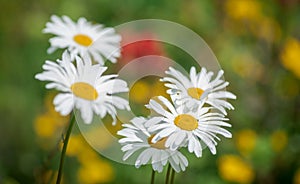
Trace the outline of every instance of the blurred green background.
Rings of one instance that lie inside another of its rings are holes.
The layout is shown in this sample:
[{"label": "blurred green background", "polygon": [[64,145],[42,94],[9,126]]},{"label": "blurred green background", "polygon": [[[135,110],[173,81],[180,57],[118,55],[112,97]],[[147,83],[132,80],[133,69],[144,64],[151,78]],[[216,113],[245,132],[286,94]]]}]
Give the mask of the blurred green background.
[{"label": "blurred green background", "polygon": [[[189,156],[190,164],[186,172],[176,175],[176,183],[250,183],[273,184],[300,183],[300,15],[300,0],[189,0],[185,1],[175,0],[117,0],[113,1],[105,0],[14,0],[10,1],[0,0],[0,25],[0,81],[0,183],[10,184],[19,183],[53,183],[58,165],[59,153],[58,144],[68,118],[59,116],[53,109],[51,103],[54,93],[44,90],[44,83],[34,80],[34,75],[42,70],[41,67],[45,60],[60,58],[61,51],[48,56],[45,51],[49,46],[48,40],[51,35],[43,35],[41,31],[52,14],[67,15],[76,21],[81,15],[89,20],[112,27],[136,19],[152,18],[170,20],[188,27],[200,35],[212,49],[225,72],[225,77],[230,83],[229,90],[236,94],[239,99],[231,102],[237,110],[229,112],[232,125],[233,139],[222,139],[217,149],[218,153],[214,156],[206,149],[201,159]],[[133,166],[122,165],[109,160],[92,150],[75,129],[69,146],[64,175],[64,183],[136,183],[144,183],[151,174],[149,165],[136,170]],[[140,80],[131,92],[131,105],[146,104],[148,99],[165,89],[154,80]],[[151,53],[164,54],[185,64],[184,57],[167,47],[154,45],[146,46],[143,55]],[[156,176],[158,182],[163,183],[164,173]],[[121,127],[109,127],[113,133]],[[158,89],[152,93],[142,93],[151,89]]]}]

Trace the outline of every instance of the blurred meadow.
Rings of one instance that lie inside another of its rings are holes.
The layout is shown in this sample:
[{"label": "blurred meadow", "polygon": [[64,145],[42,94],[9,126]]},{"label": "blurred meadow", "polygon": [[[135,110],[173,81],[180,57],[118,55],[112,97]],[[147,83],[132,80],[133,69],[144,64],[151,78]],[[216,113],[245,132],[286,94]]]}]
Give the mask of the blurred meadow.
[{"label": "blurred meadow", "polygon": [[[236,110],[229,112],[230,122],[233,126],[229,130],[234,134],[232,139],[222,139],[217,146],[217,155],[212,155],[206,148],[202,157],[198,159],[192,155],[188,156],[189,166],[185,172],[176,175],[175,183],[195,183],[221,184],[225,183],[300,184],[300,0],[189,0],[185,1],[175,0],[127,0],[123,1],[93,0],[14,0],[8,1],[0,0],[0,25],[0,81],[0,183],[6,184],[27,183],[54,183],[59,161],[62,134],[69,117],[61,117],[54,109],[52,103],[55,91],[46,91],[44,83],[34,79],[34,75],[42,71],[41,67],[45,60],[54,60],[62,56],[60,50],[51,55],[46,54],[46,50],[49,46],[48,39],[52,36],[42,34],[42,30],[52,14],[67,15],[76,20],[82,16],[92,21],[113,27],[129,21],[148,18],[170,20],[186,26],[201,36],[213,51],[225,73],[225,79],[230,82],[228,90],[237,95],[237,100],[231,101]],[[150,181],[151,168],[147,166],[137,169],[133,166],[123,165],[105,158],[92,149],[75,126],[67,152],[63,180],[64,184],[73,183],[91,184],[100,183],[143,183]],[[176,61],[187,70],[192,65],[185,53],[168,45],[150,41],[129,46],[122,51],[123,55],[112,70],[116,71],[134,58],[149,55],[163,55]],[[129,94],[131,107],[135,114],[144,115],[149,113],[144,106],[151,97],[166,93],[165,89],[156,77],[148,77],[135,83]],[[114,134],[120,129],[120,123],[113,127],[108,123],[106,128]],[[164,174],[158,174],[157,183],[163,183]],[[111,141],[102,139],[101,146],[105,147]]]}]

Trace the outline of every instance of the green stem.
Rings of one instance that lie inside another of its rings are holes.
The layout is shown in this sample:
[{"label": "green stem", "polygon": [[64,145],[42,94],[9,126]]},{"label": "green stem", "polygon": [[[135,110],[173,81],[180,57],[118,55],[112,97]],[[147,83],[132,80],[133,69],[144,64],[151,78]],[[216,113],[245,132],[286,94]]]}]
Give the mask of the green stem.
[{"label": "green stem", "polygon": [[172,168],[171,177],[171,179],[170,183],[173,184],[174,184],[175,172],[176,171]]},{"label": "green stem", "polygon": [[151,184],[154,184],[155,176],[155,172],[152,168],[151,182]]},{"label": "green stem", "polygon": [[57,179],[56,184],[60,184],[63,170],[64,161],[66,153],[67,146],[69,141],[70,134],[71,134],[74,123],[75,117],[74,113],[73,113],[70,119],[69,127],[68,127],[65,137],[63,141],[63,146],[61,154],[59,169]]},{"label": "green stem", "polygon": [[169,183],[169,179],[171,167],[171,166],[169,163],[167,171],[166,176],[165,184],[168,184]]}]

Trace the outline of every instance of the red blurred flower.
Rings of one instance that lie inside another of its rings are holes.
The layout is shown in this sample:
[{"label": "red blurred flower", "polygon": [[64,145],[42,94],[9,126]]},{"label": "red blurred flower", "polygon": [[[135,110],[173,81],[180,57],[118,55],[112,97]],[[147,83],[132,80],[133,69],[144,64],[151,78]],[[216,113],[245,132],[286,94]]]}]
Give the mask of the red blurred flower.
[{"label": "red blurred flower", "polygon": [[151,33],[143,33],[137,34],[133,32],[127,32],[122,34],[122,40],[121,44],[122,46],[121,57],[118,63],[118,64],[122,66],[130,62],[131,61],[141,57],[153,55],[158,56],[166,56],[166,54],[162,46],[162,42],[156,41],[155,35]]}]

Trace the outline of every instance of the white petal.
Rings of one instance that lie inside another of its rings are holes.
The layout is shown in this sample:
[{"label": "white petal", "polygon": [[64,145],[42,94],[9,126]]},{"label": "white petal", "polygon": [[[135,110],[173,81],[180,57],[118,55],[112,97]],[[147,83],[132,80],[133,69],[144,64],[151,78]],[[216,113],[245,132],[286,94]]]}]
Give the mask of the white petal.
[{"label": "white petal", "polygon": [[59,94],[55,96],[57,97],[55,97],[53,102],[55,106],[56,111],[60,112],[61,115],[65,116],[69,114],[72,110],[74,106],[73,98],[72,95],[67,93],[68,94]]}]

